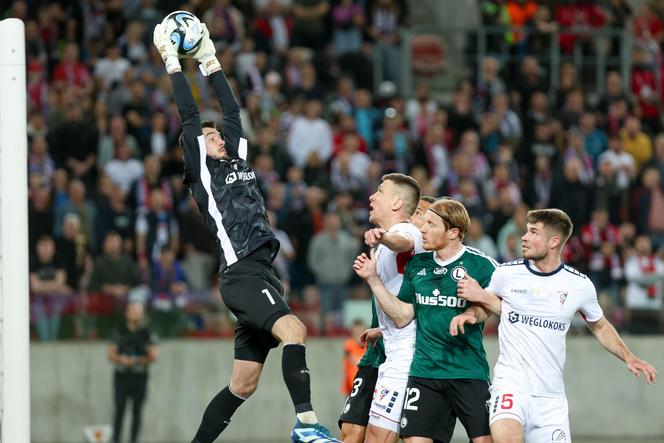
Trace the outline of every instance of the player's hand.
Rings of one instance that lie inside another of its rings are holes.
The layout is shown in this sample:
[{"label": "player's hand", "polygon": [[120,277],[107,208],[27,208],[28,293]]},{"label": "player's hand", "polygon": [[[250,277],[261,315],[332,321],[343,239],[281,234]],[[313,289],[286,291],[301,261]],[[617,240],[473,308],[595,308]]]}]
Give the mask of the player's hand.
[{"label": "player's hand", "polygon": [[372,248],[373,248],[380,244],[381,241],[386,232],[384,229],[378,228],[373,228],[365,231],[365,244]]},{"label": "player's hand", "polygon": [[458,281],[457,286],[457,295],[471,302],[480,302],[483,297],[484,293],[483,289],[476,280],[466,273],[466,274],[462,279]]},{"label": "player's hand", "polygon": [[382,338],[382,334],[380,328],[372,328],[364,330],[360,337],[360,344],[362,348],[367,347],[370,343],[373,347],[381,336]]},{"label": "player's hand", "polygon": [[358,276],[366,280],[377,276],[376,269],[375,253],[373,249],[372,249],[369,257],[364,253],[358,256],[354,262],[353,267]]},{"label": "player's hand", "polygon": [[212,57],[216,57],[216,49],[213,42],[210,38],[210,35],[206,25],[202,22],[202,38],[198,48],[194,51],[188,54],[179,56],[182,58],[192,58],[200,62],[202,60]]},{"label": "player's hand", "polygon": [[153,34],[153,43],[158,50],[163,61],[164,61],[166,69],[169,75],[182,70],[179,62],[177,50],[171,42],[170,38],[165,31],[161,24],[157,24],[154,29]]},{"label": "player's hand", "polygon": [[452,336],[457,336],[460,331],[461,334],[465,334],[464,324],[476,324],[477,320],[476,316],[468,312],[465,312],[461,314],[454,317],[453,318],[450,323],[450,327],[449,331]]},{"label": "player's hand", "polygon": [[216,56],[216,49],[211,39],[206,25],[203,22],[202,27],[203,37],[197,50],[186,56],[186,57],[196,59],[199,63],[200,69],[203,75],[207,76],[221,69],[221,66]]},{"label": "player's hand", "polygon": [[653,384],[656,382],[657,372],[653,366],[647,362],[636,357],[627,360],[626,363],[628,370],[634,374],[636,378],[641,378],[641,372],[643,372],[645,379],[648,384]]}]

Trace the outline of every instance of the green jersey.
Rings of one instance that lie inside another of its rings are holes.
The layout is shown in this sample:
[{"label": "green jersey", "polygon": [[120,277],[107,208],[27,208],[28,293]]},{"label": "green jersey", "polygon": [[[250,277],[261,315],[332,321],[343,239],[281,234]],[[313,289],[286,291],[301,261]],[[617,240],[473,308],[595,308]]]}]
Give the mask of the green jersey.
[{"label": "green jersey", "polygon": [[488,285],[497,264],[494,260],[476,249],[464,246],[460,253],[444,262],[437,258],[434,252],[427,252],[415,255],[408,263],[405,269],[403,281],[398,297],[403,301],[413,305],[417,326],[415,352],[410,369],[410,376],[438,379],[474,379],[489,380],[489,368],[482,340],[483,324],[465,325],[465,333],[453,337],[448,330],[453,317],[465,311],[469,305],[466,300],[457,296],[457,282],[465,276],[466,272],[484,287]]},{"label": "green jersey", "polygon": [[[386,358],[384,350],[384,345],[382,337],[376,341],[374,347],[370,344],[368,345],[364,355],[358,364],[358,366],[371,366],[377,368],[384,362]],[[379,326],[374,299],[372,296],[372,317],[371,328],[375,328]]]}]

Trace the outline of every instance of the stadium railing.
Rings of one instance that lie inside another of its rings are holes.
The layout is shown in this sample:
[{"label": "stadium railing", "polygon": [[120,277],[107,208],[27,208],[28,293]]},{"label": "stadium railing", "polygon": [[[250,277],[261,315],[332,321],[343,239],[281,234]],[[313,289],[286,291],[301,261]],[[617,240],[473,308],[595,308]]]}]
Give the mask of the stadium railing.
[{"label": "stadium railing", "polygon": [[[526,42],[536,34],[533,28],[513,28],[501,26],[449,27],[419,25],[403,29],[401,34],[400,49],[401,64],[399,91],[402,96],[411,96],[418,77],[418,64],[422,61],[417,52],[422,49],[417,40],[424,40],[429,47],[428,55],[435,53],[439,44],[442,59],[437,70],[432,63],[432,71],[426,74],[426,69],[422,70],[431,80],[433,90],[437,92],[450,92],[459,80],[471,78],[479,71],[483,59],[487,56],[495,56],[503,67],[516,66],[526,54],[537,58],[546,71],[551,95],[557,90],[561,64],[573,63],[579,74],[580,84],[587,93],[597,97],[605,91],[605,76],[608,69],[618,70],[621,74],[625,91],[629,89],[630,74],[632,67],[632,54],[636,40],[629,30],[604,27],[584,32],[581,38],[576,39],[571,51],[562,50],[558,37],[563,33],[572,34],[580,32],[572,28],[562,28],[548,39],[548,48],[538,53],[527,53],[527,44],[522,51],[516,50],[516,45],[506,42],[506,35],[520,33]],[[374,84],[376,91],[383,80],[380,70],[374,70]],[[381,65],[380,54],[374,53],[374,64]],[[617,52],[611,53],[611,45],[617,45]],[[500,47],[501,51],[494,51],[495,47]]]}]

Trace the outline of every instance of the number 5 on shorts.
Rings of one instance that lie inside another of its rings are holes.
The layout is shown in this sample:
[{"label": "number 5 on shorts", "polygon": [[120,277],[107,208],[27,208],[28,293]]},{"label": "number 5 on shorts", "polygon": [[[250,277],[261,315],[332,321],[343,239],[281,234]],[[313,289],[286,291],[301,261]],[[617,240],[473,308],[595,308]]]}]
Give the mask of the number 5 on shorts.
[{"label": "number 5 on shorts", "polygon": [[502,395],[501,408],[502,409],[511,409],[513,406],[513,394],[507,393]]},{"label": "number 5 on shorts", "polygon": [[494,403],[493,412],[496,412],[499,405],[501,410],[507,410],[512,409],[513,405],[513,394],[509,393],[504,393],[504,394],[496,396]]},{"label": "number 5 on shorts", "polygon": [[275,305],[275,303],[274,299],[268,290],[269,289],[262,289],[262,291],[261,292],[265,294],[272,305]]}]

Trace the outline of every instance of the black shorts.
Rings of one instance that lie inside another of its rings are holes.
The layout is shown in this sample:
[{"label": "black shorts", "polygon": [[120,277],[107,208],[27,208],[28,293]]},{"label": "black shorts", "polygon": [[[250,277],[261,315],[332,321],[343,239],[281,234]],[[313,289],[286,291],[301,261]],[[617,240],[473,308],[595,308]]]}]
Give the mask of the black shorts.
[{"label": "black shorts", "polygon": [[351,392],[345,401],[344,408],[338,420],[339,429],[344,422],[358,425],[366,427],[369,419],[369,413],[372,401],[378,373],[378,368],[371,366],[359,366],[353,382],[353,387]]},{"label": "black shorts", "polygon": [[235,359],[252,361],[263,363],[271,349],[278,346],[279,342],[271,333],[274,323],[283,316],[291,312],[283,297],[283,289],[280,281],[271,264],[271,249],[268,242],[266,244],[226,269],[221,275],[220,282],[220,291],[223,301],[238,319],[235,331]]},{"label": "black shorts", "polygon": [[457,417],[461,421],[470,439],[490,434],[487,402],[490,398],[488,381],[473,379],[455,379],[443,380],[409,377],[401,422],[400,436],[405,437],[427,437],[438,441],[449,442],[453,434]]}]

